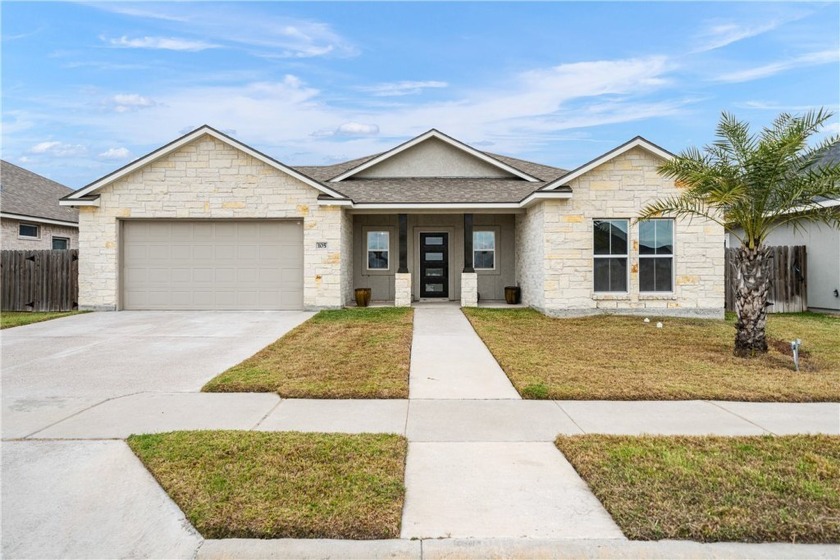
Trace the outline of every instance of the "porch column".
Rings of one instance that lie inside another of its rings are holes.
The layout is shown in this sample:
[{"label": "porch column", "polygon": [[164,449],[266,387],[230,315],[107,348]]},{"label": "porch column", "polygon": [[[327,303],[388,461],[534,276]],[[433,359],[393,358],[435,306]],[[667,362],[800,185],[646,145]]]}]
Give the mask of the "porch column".
[{"label": "porch column", "polygon": [[407,214],[398,214],[399,232],[399,264],[398,273],[408,273],[409,271],[407,265],[407,248],[408,226]]},{"label": "porch column", "polygon": [[411,274],[408,269],[407,262],[407,249],[408,225],[407,214],[398,214],[399,234],[398,232],[399,254],[399,263],[397,272],[395,275],[395,307],[411,307],[412,289]]},{"label": "porch column", "polygon": [[464,214],[464,266],[461,278],[461,303],[462,307],[476,307],[478,304],[478,291],[477,274],[473,267],[473,214]]},{"label": "porch column", "polygon": [[474,273],[475,271],[473,267],[473,214],[464,214],[464,266],[463,273]]}]

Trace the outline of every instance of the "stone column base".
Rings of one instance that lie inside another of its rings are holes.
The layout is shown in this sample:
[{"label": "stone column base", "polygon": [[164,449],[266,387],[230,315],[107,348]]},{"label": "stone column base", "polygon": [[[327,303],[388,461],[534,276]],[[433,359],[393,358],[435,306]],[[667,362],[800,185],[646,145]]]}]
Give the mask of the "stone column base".
[{"label": "stone column base", "polygon": [[412,286],[411,273],[395,273],[395,299],[394,303],[395,307],[410,307],[412,298]]},{"label": "stone column base", "polygon": [[477,273],[465,273],[467,272],[461,274],[461,307],[478,307],[478,296]]}]

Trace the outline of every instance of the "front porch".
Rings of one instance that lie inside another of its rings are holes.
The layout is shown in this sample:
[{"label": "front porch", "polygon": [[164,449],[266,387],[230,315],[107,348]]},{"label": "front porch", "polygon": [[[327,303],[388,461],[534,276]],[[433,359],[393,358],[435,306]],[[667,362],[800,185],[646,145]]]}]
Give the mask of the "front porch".
[{"label": "front porch", "polygon": [[372,305],[409,306],[416,303],[457,302],[462,306],[505,302],[505,288],[517,285],[516,254],[516,217],[514,213],[440,213],[436,214],[414,213],[352,213],[353,237],[352,252],[353,288],[370,288]]}]

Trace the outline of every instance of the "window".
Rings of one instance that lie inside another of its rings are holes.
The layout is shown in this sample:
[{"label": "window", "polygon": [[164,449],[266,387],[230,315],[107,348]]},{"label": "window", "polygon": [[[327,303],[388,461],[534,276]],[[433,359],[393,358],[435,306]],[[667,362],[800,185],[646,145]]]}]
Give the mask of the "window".
[{"label": "window", "polygon": [[52,239],[52,250],[65,250],[69,249],[69,238],[57,237],[53,236]]},{"label": "window", "polygon": [[655,219],[639,223],[639,279],[641,292],[673,292],[673,250],[674,222],[670,219]]},{"label": "window", "polygon": [[35,225],[27,224],[19,224],[19,237],[34,238],[39,238],[40,236],[39,226]]},{"label": "window", "polygon": [[594,291],[599,292],[627,292],[628,260],[628,220],[620,219],[616,220],[594,220]]},{"label": "window", "polygon": [[495,253],[496,237],[494,231],[473,231],[473,265],[474,269],[489,269],[491,270],[495,268]]},{"label": "window", "polygon": [[370,270],[389,270],[389,232],[385,231],[369,231],[367,234],[367,268]]}]

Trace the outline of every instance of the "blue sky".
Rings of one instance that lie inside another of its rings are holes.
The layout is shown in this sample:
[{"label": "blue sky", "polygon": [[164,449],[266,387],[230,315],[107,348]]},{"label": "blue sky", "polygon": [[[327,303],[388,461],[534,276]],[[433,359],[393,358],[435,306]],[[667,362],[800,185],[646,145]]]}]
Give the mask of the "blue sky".
[{"label": "blue sky", "polygon": [[[567,2],[371,3],[221,3],[25,3],[2,2],[2,157],[76,189],[202,124],[209,124],[290,165],[325,164],[379,152],[434,127],[481,149],[572,169],[638,134],[673,151],[710,142],[721,110],[729,111],[761,128],[782,110],[796,113],[820,106],[840,111],[840,3],[573,3]],[[840,133],[840,118],[835,116],[827,132]]]}]

